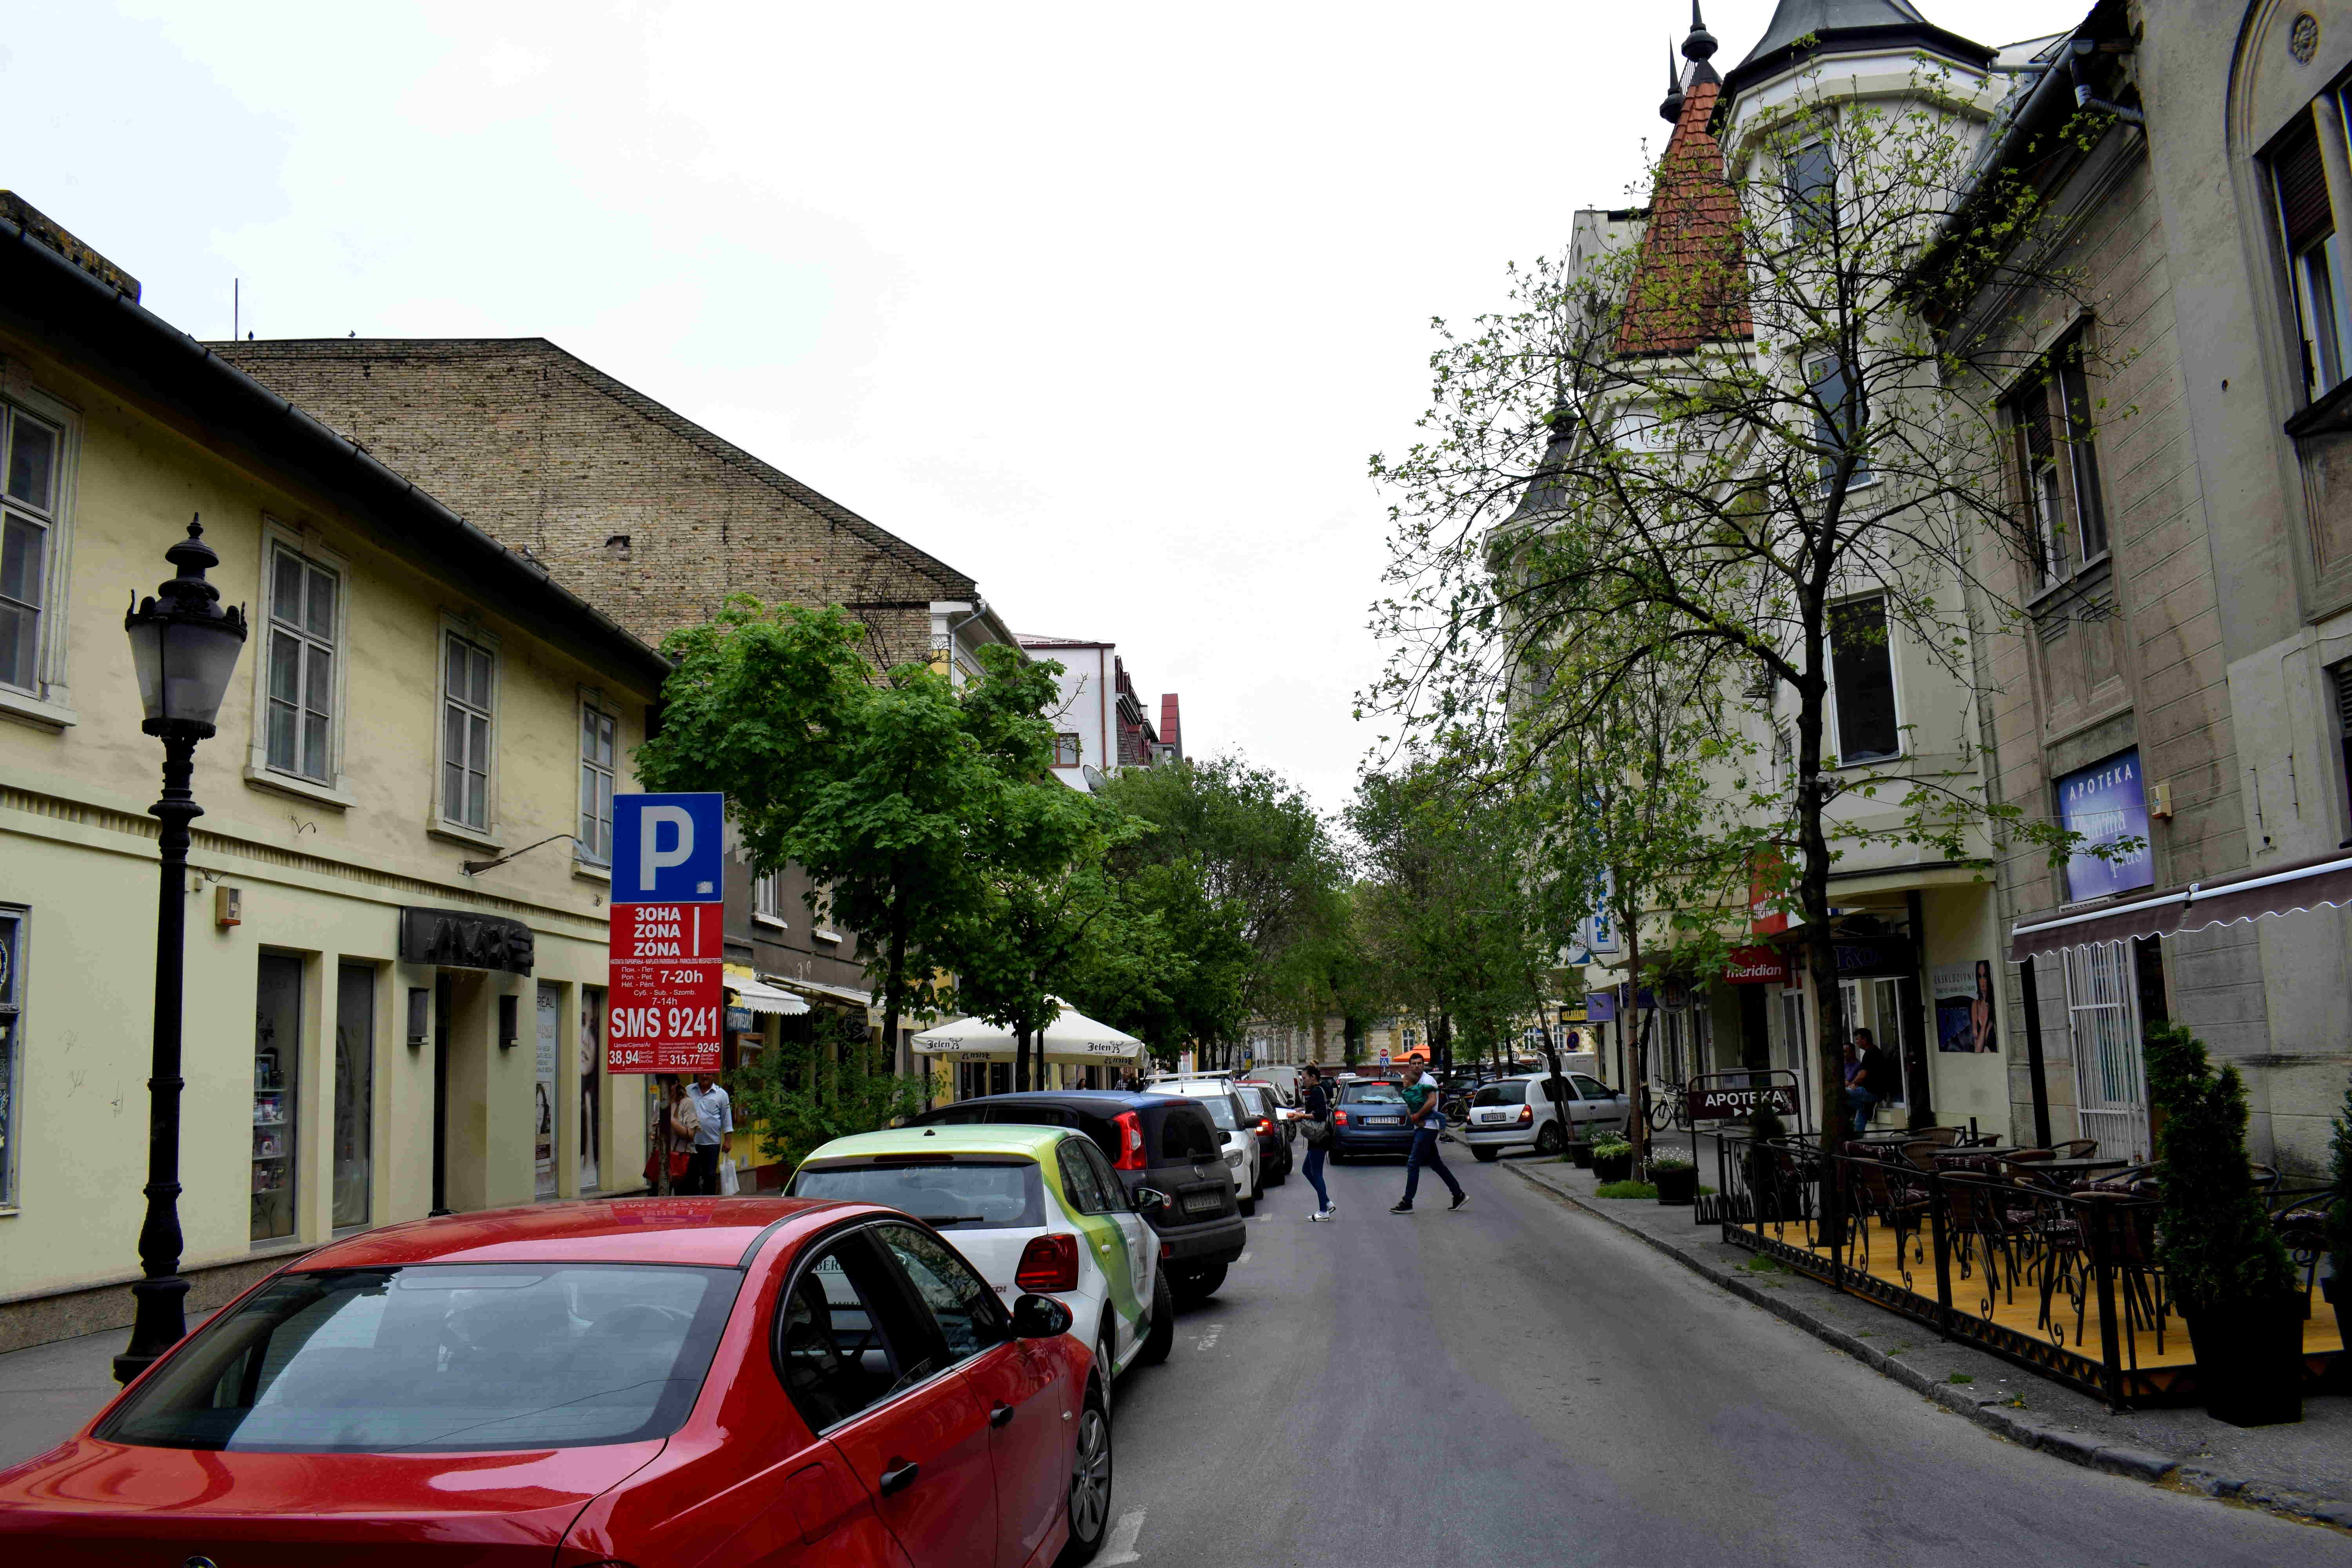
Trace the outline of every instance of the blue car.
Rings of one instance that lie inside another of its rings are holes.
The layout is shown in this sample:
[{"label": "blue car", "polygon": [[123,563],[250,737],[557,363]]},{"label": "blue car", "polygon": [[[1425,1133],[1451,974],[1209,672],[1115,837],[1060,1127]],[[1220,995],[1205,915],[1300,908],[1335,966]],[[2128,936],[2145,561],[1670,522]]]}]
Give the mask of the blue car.
[{"label": "blue car", "polygon": [[1414,1133],[1399,1084],[1380,1080],[1360,1080],[1341,1085],[1334,1110],[1333,1142],[1330,1157],[1336,1163],[1356,1157],[1381,1155],[1402,1157],[1410,1153]]}]

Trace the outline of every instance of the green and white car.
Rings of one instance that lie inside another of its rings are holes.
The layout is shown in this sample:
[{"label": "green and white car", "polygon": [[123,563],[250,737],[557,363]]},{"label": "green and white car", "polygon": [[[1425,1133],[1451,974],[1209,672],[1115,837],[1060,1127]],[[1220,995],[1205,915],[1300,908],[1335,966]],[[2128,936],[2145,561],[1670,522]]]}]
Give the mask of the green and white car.
[{"label": "green and white car", "polygon": [[905,1128],[839,1138],[818,1148],[796,1169],[788,1190],[791,1196],[881,1204],[917,1216],[946,1236],[1009,1306],[1024,1292],[1052,1295],[1072,1312],[1071,1333],[1089,1345],[1105,1371],[1106,1397],[1113,1373],[1166,1359],[1173,1336],[1173,1302],[1159,1266],[1158,1237],[1095,1142],[1081,1131],[1051,1126],[981,1124]]}]

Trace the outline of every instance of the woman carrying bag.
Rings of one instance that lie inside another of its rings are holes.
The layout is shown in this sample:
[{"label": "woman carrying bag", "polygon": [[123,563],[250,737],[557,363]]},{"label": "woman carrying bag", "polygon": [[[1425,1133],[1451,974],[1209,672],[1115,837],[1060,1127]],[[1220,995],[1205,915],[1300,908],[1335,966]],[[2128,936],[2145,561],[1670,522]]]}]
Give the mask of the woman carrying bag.
[{"label": "woman carrying bag", "polygon": [[1305,1113],[1304,1131],[1308,1149],[1301,1172],[1318,1195],[1318,1210],[1309,1216],[1311,1222],[1328,1221],[1336,1212],[1324,1181],[1325,1158],[1334,1138],[1330,1094],[1323,1083],[1319,1067],[1309,1063],[1304,1069],[1305,1089],[1301,1103]]}]

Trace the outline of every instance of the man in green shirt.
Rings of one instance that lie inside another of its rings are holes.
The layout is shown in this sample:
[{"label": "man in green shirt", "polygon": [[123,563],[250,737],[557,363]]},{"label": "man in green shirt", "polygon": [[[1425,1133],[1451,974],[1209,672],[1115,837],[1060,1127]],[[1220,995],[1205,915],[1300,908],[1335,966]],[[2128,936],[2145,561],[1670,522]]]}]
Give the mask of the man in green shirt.
[{"label": "man in green shirt", "polygon": [[1406,1064],[1402,1091],[1409,1121],[1416,1130],[1408,1162],[1407,1184],[1402,1200],[1389,1212],[1399,1214],[1412,1213],[1421,1171],[1425,1166],[1433,1169],[1453,1194],[1450,1211],[1461,1208],[1468,1196],[1443,1161],[1438,1147],[1445,1121],[1438,1108],[1438,1083],[1424,1068]]}]

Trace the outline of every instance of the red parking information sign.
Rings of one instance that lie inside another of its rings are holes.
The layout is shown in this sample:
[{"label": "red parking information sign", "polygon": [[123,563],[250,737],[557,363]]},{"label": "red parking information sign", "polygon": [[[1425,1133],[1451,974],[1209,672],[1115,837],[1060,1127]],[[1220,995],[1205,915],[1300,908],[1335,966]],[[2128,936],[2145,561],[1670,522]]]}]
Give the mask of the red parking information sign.
[{"label": "red parking information sign", "polygon": [[608,1072],[693,1073],[719,1071],[722,1016],[721,797],[716,795],[616,795],[613,900],[610,910],[607,1068]]}]

